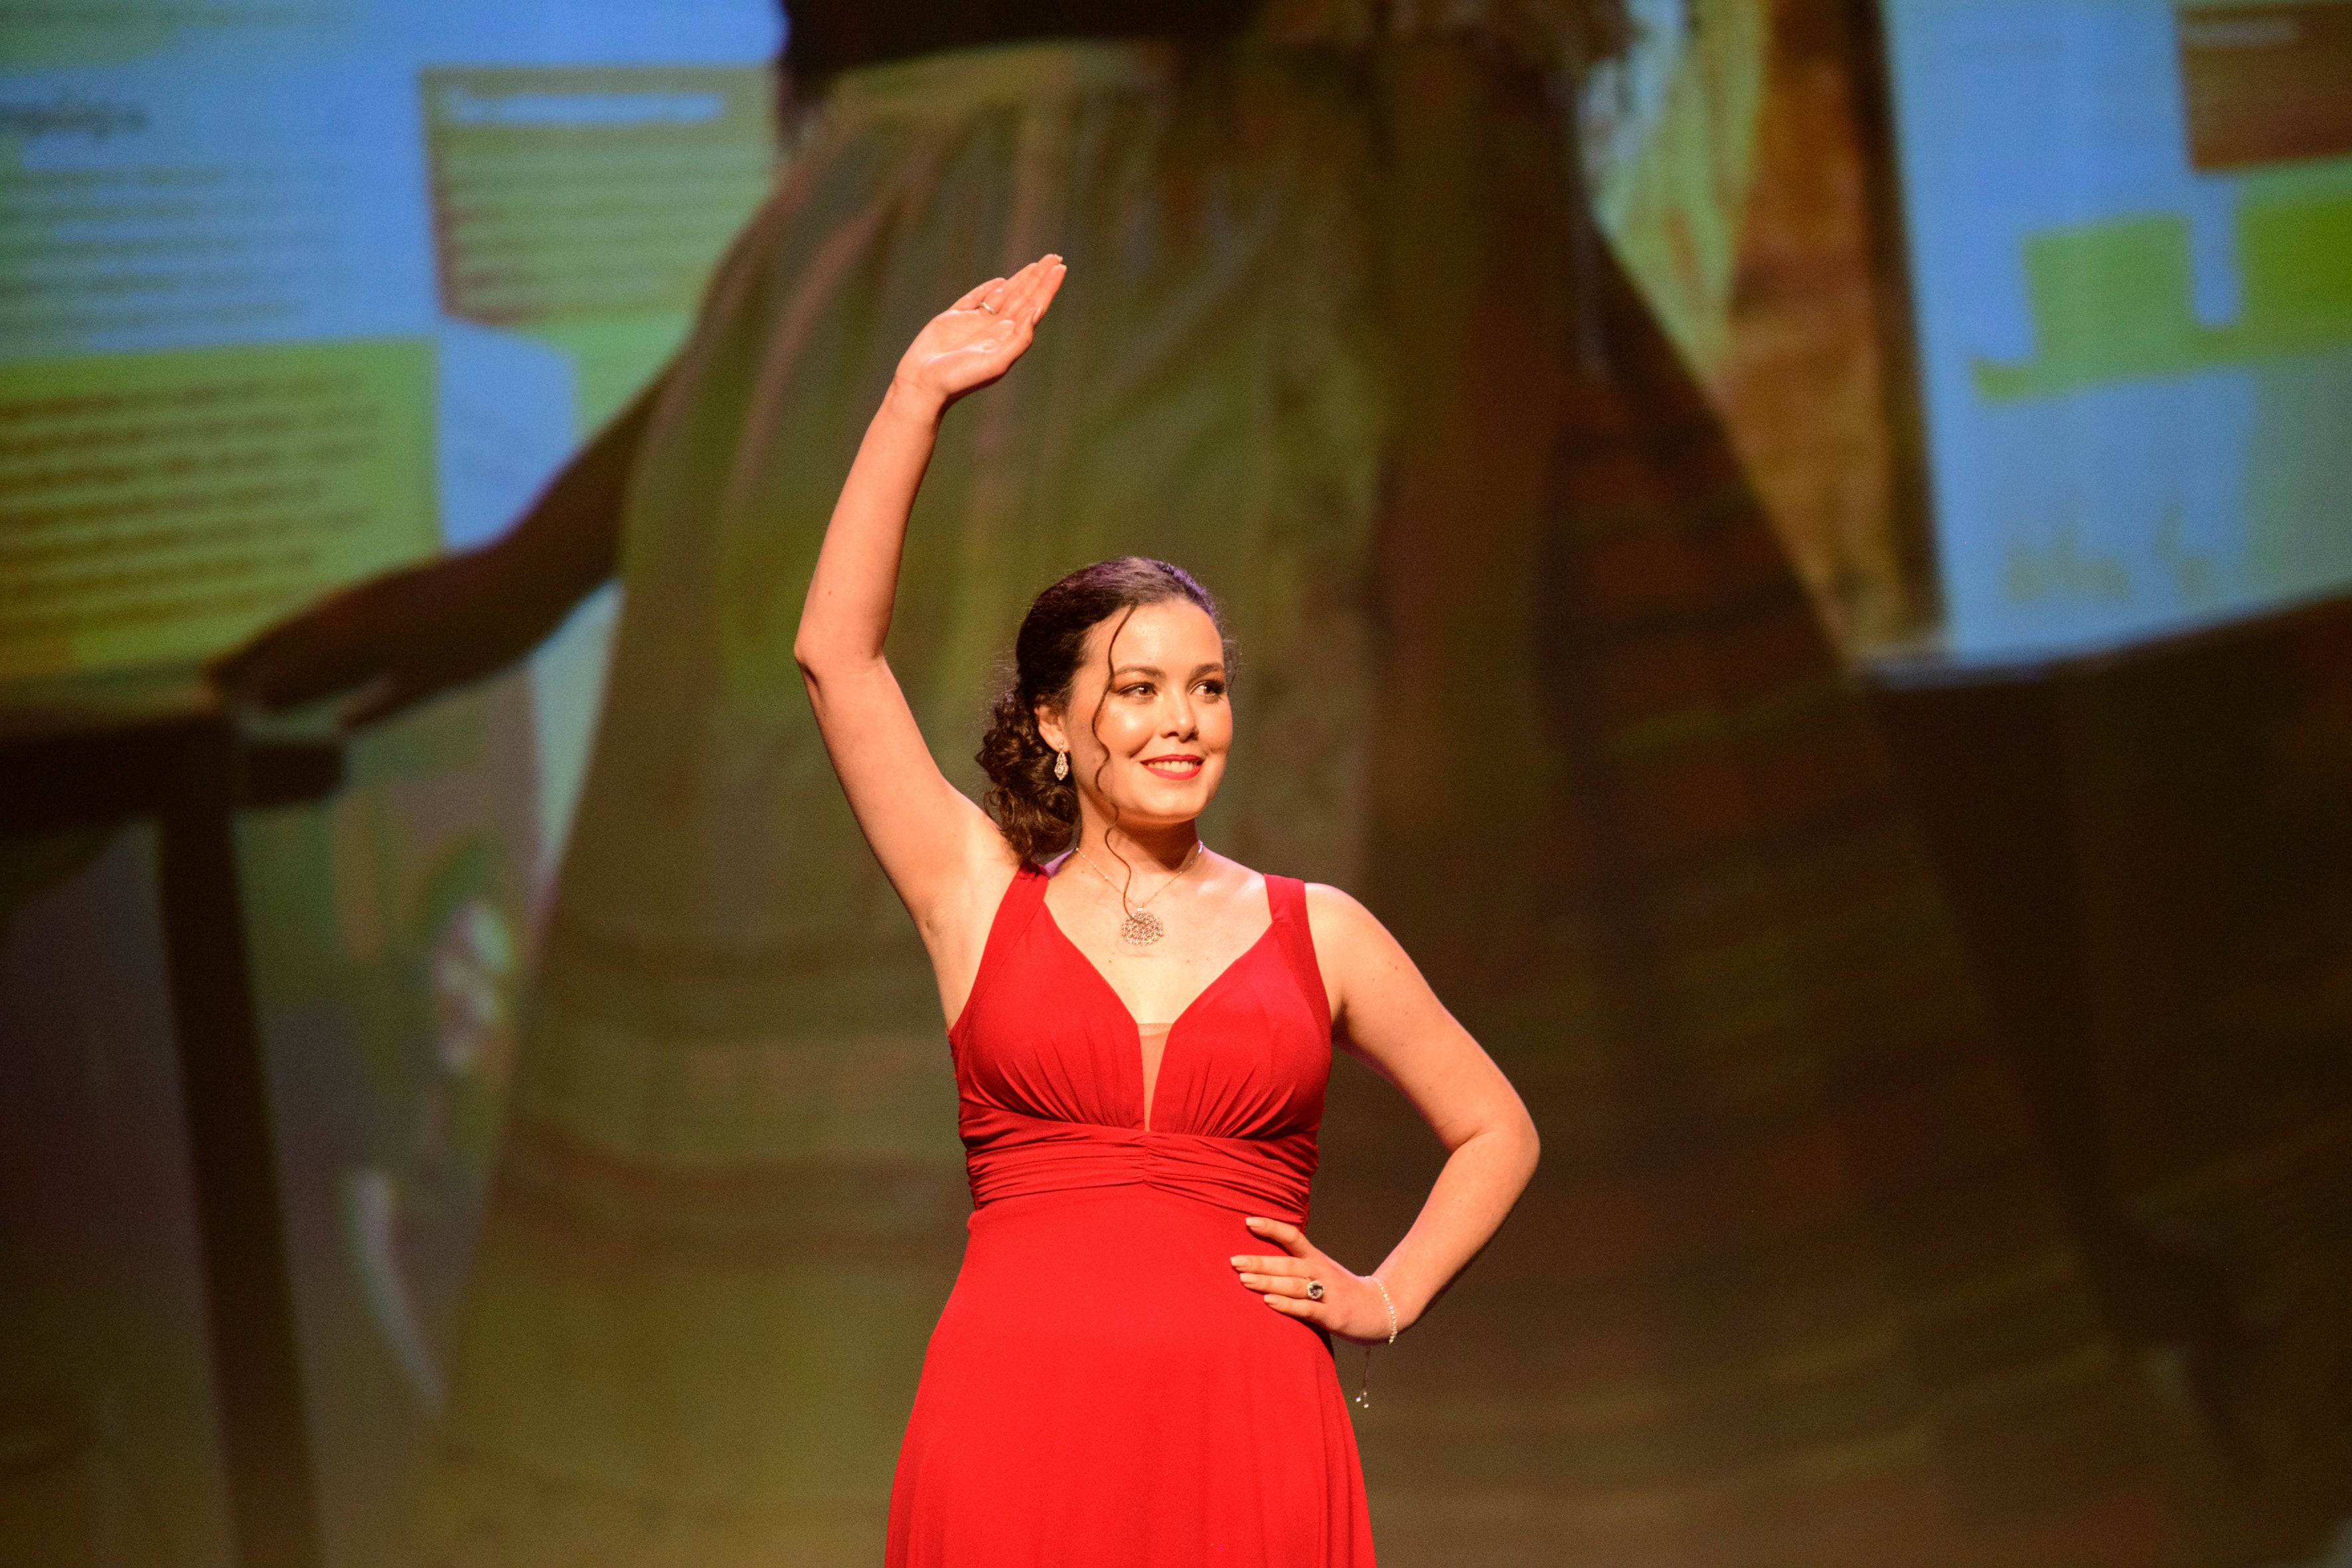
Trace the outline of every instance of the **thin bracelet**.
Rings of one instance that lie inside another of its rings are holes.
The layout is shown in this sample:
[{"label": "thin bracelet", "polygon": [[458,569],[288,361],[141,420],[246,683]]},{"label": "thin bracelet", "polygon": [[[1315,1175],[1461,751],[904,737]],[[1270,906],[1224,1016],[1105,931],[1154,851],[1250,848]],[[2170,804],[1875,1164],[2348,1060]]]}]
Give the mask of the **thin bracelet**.
[{"label": "thin bracelet", "polygon": [[[1399,1325],[1392,1300],[1384,1284],[1377,1275],[1365,1277],[1381,1292],[1390,1321],[1390,1331],[1386,1343],[1393,1346],[1399,1332]],[[1367,1344],[1364,1348],[1364,1358],[1360,1382],[1360,1392],[1353,1402],[1360,1408],[1369,1408],[1369,1370],[1372,1346]]]},{"label": "thin bracelet", "polygon": [[1392,1345],[1398,1337],[1399,1328],[1397,1316],[1393,1302],[1383,1282],[1375,1275],[1366,1277],[1380,1291],[1382,1296],[1389,1320],[1390,1329],[1386,1343]]}]

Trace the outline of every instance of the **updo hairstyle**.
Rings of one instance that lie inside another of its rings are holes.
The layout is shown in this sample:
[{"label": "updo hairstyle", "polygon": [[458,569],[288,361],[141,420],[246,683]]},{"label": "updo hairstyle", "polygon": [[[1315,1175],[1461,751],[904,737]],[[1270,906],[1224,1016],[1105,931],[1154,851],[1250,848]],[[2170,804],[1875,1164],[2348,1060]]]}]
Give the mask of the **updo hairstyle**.
[{"label": "updo hairstyle", "polygon": [[[1213,596],[1192,575],[1170,562],[1127,555],[1080,568],[1050,585],[1034,599],[1016,635],[1013,660],[997,696],[976,759],[991,781],[982,802],[1016,853],[1028,861],[1039,863],[1070,846],[1080,817],[1076,782],[1054,777],[1055,752],[1039,731],[1035,713],[1038,706],[1066,710],[1093,628],[1115,618],[1122,626],[1138,607],[1181,599],[1198,606],[1223,631]],[[1106,643],[1106,657],[1117,633],[1116,627]],[[1228,637],[1225,662],[1234,662]]]}]

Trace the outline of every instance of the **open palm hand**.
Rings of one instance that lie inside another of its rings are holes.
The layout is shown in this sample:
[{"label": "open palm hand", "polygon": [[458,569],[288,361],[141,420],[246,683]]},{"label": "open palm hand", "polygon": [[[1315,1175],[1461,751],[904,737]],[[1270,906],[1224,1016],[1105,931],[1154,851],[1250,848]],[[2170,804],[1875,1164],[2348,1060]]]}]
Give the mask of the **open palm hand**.
[{"label": "open palm hand", "polygon": [[994,279],[974,288],[927,324],[902,357],[894,377],[898,387],[929,405],[942,408],[961,396],[1000,379],[1030,346],[1036,325],[1049,307],[1066,270],[1059,257],[1049,253],[1004,279]]}]

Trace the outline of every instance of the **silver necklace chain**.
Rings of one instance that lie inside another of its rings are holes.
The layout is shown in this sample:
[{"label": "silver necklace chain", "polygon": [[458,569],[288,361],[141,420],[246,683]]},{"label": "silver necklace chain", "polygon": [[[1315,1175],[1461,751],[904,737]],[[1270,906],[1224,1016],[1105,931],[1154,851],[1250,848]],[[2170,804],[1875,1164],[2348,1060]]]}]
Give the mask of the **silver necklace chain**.
[{"label": "silver necklace chain", "polygon": [[1165,934],[1166,927],[1160,917],[1150,912],[1147,907],[1186,874],[1204,846],[1197,838],[1183,862],[1161,887],[1140,903],[1130,903],[1127,890],[1112,880],[1080,846],[1073,846],[1079,858],[1120,898],[1124,918],[1120,930],[1121,939],[1132,946],[1144,947],[1157,942]]}]

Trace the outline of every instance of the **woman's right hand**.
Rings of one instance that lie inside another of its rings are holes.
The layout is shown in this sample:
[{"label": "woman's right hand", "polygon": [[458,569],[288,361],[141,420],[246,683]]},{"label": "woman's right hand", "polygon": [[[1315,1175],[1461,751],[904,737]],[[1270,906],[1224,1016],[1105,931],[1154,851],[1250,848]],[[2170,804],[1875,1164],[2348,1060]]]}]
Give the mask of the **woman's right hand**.
[{"label": "woman's right hand", "polygon": [[1046,311],[1067,269],[1058,256],[1049,253],[1006,279],[995,279],[976,287],[926,325],[902,357],[894,377],[890,397],[908,412],[934,418],[959,397],[999,380],[1030,346],[1037,324]]}]

